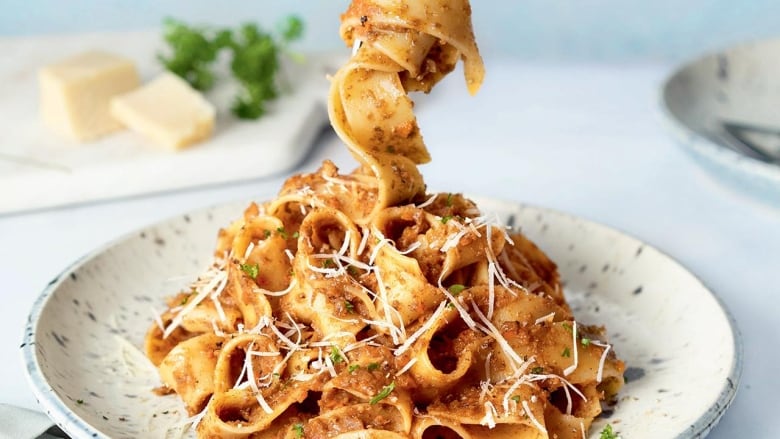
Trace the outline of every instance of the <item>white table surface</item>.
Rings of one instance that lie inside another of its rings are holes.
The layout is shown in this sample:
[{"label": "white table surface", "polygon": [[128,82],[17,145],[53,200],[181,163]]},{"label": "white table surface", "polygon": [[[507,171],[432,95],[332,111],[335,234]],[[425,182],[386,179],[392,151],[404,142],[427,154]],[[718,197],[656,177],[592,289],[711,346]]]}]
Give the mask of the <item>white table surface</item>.
[{"label": "white table surface", "polygon": [[[460,76],[452,75],[430,95],[418,98],[417,114],[434,161],[422,168],[430,188],[526,202],[567,211],[623,230],[671,254],[708,283],[735,316],[744,341],[745,360],[742,381],[734,403],[710,438],[771,437],[780,430],[780,417],[776,413],[779,386],[776,377],[780,351],[776,298],[780,292],[780,208],[766,205],[719,185],[697,167],[686,153],[672,143],[663,126],[657,104],[657,88],[671,66],[658,64],[634,65],[543,65],[487,58],[487,82],[478,96],[470,99]],[[183,212],[227,201],[267,197],[278,191],[284,176],[268,179],[89,205],[0,217],[0,401],[33,408],[37,405],[25,379],[19,349],[26,315],[39,292],[68,264],[94,248],[135,229]],[[331,158],[345,170],[355,165],[336,137],[325,131],[298,171],[314,170],[324,158]]]}]

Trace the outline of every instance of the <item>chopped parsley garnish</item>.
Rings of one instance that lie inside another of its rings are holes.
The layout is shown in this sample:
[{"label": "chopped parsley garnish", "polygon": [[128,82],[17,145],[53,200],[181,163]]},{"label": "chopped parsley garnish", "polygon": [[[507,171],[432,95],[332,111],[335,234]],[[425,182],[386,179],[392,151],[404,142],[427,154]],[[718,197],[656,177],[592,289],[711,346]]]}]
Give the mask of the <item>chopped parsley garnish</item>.
[{"label": "chopped parsley garnish", "polygon": [[453,204],[453,194],[451,193],[449,193],[446,200],[446,205],[447,207],[451,207]]},{"label": "chopped parsley garnish", "polygon": [[562,323],[562,327],[564,327],[567,331],[572,332],[573,330],[571,325],[567,323]]},{"label": "chopped parsley garnish", "polygon": [[521,399],[522,398],[518,395],[515,395],[511,397],[511,398],[514,402],[519,403]]},{"label": "chopped parsley garnish", "polygon": [[353,303],[347,300],[345,300],[344,304],[347,311],[351,313],[355,311],[355,307]]},{"label": "chopped parsley garnish", "polygon": [[355,372],[356,370],[360,369],[360,365],[358,364],[353,364],[348,367],[348,372],[351,373]]},{"label": "chopped parsley garnish", "polygon": [[562,357],[570,357],[570,351],[568,347],[566,347],[561,354]]},{"label": "chopped parsley garnish", "polygon": [[440,221],[441,221],[442,224],[445,224],[453,218],[453,215],[444,215],[446,216],[442,216]]},{"label": "chopped parsley garnish", "polygon": [[322,264],[322,267],[325,268],[329,268],[335,266],[334,262],[330,259],[325,259]]},{"label": "chopped parsley garnish", "polygon": [[454,284],[449,287],[448,290],[452,295],[456,296],[460,294],[466,288],[464,285],[458,284]]},{"label": "chopped parsley garnish", "polygon": [[297,231],[293,233],[292,237],[295,239],[299,238],[300,235],[298,231]]},{"label": "chopped parsley garnish", "polygon": [[583,337],[581,340],[581,344],[584,346],[588,346],[590,344],[591,340],[589,338]]},{"label": "chopped parsley garnish", "polygon": [[344,359],[341,354],[340,350],[336,346],[332,346],[331,351],[329,355],[331,360],[334,364],[338,364],[344,361]]},{"label": "chopped parsley garnish", "polygon": [[376,370],[380,367],[379,363],[375,362],[374,362],[367,364],[367,369],[368,371],[372,371]]},{"label": "chopped parsley garnish", "polygon": [[272,373],[272,377],[279,379],[282,376],[278,373]]},{"label": "chopped parsley garnish", "polygon": [[540,374],[544,373],[544,368],[540,366],[537,366],[533,368],[532,367],[531,372],[533,374]]},{"label": "chopped parsley garnish", "polygon": [[293,425],[292,428],[295,432],[296,437],[299,438],[303,438],[304,436],[304,428],[303,424],[299,423]]},{"label": "chopped parsley garnish", "polygon": [[278,227],[276,230],[280,235],[283,239],[287,239],[288,237],[287,233],[284,228],[285,227]]},{"label": "chopped parsley garnish", "polygon": [[618,439],[619,437],[613,430],[610,424],[607,424],[602,430],[600,435],[600,439]]},{"label": "chopped parsley garnish", "polygon": [[448,302],[446,306],[447,309],[454,309],[455,307],[454,303],[452,302]]},{"label": "chopped parsley garnish", "polygon": [[389,385],[385,386],[382,390],[369,401],[371,405],[374,405],[386,398],[391,394],[395,387],[395,383],[393,380]]},{"label": "chopped parsley garnish", "polygon": [[359,274],[359,272],[357,268],[351,265],[347,267],[347,269],[348,273],[352,276],[358,276]]},{"label": "chopped parsley garnish", "polygon": [[190,297],[189,293],[188,295],[185,295],[180,303],[180,305],[186,305]]},{"label": "chopped parsley garnish", "polygon": [[258,264],[241,264],[240,267],[243,272],[253,279],[256,279],[259,273],[259,268]]},{"label": "chopped parsley garnish", "polygon": [[271,232],[271,231],[266,229],[265,231],[264,229],[264,236],[266,239],[270,237],[272,233]]},{"label": "chopped parsley garnish", "polygon": [[84,401],[81,399],[77,399],[76,401],[78,405],[84,404]]}]

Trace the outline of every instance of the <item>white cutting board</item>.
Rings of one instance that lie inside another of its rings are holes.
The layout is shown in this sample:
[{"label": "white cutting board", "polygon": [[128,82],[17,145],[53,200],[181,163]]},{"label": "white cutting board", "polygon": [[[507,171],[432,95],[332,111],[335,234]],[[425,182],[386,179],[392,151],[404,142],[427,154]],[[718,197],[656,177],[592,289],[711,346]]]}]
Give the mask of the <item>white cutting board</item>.
[{"label": "white cutting board", "polygon": [[153,145],[139,134],[125,130],[114,133],[91,143],[77,144],[57,136],[44,126],[39,115],[37,72],[39,67],[67,56],[91,49],[103,49],[135,60],[143,80],[147,81],[163,70],[155,55],[163,47],[161,33],[157,31],[130,32],[43,36],[0,39],[0,141],[0,214],[234,181],[259,178],[288,171],[303,159],[315,137],[328,122],[325,101],[328,85],[326,74],[334,72],[339,63],[332,54],[307,54],[303,64],[285,63],[284,71],[290,88],[269,107],[270,112],[258,121],[242,121],[231,115],[229,108],[235,89],[226,68],[218,70],[223,80],[205,96],[218,107],[216,131],[211,139],[180,152],[167,151]]}]

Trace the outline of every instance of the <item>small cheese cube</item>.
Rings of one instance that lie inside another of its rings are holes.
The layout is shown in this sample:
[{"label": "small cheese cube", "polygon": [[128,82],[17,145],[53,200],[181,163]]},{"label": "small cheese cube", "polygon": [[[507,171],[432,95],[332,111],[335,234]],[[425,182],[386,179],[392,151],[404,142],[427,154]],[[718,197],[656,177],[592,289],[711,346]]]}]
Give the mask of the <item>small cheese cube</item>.
[{"label": "small cheese cube", "polygon": [[125,93],[138,87],[140,81],[136,68],[130,60],[108,53],[94,51],[76,55],[40,69],[39,76],[41,115],[45,124],[60,135],[79,141],[89,141],[121,128],[121,124],[112,117],[109,110],[110,100],[116,95]]},{"label": "small cheese cube", "polygon": [[165,72],[149,83],[132,92],[113,98],[111,105],[111,111],[114,117],[131,129],[146,136],[159,145],[176,150],[209,137],[213,132],[216,109],[197,91],[181,78],[169,72]]}]

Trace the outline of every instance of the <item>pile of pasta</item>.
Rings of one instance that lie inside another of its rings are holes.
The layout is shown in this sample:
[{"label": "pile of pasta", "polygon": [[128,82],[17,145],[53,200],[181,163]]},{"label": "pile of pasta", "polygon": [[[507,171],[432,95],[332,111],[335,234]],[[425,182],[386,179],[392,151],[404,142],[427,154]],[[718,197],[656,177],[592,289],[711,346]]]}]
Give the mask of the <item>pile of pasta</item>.
[{"label": "pile of pasta", "polygon": [[602,409],[600,404],[613,398],[623,383],[624,366],[604,338],[604,328],[577,323],[566,303],[555,264],[523,234],[508,229],[460,194],[427,194],[417,165],[429,161],[407,91],[428,91],[462,59],[468,87],[475,94],[485,75],[472,31],[470,6],[466,0],[431,0],[410,2],[356,0],[342,17],[341,33],[354,55],[333,77],[329,109],[333,127],[361,165],[351,173],[342,174],[327,160],[318,171],[289,178],[275,200],[249,206],[241,217],[219,233],[213,264],[190,288],[169,299],[168,309],[147,333],[145,350],[163,378],[161,393],[175,392],[184,403],[201,438],[582,438]]}]

